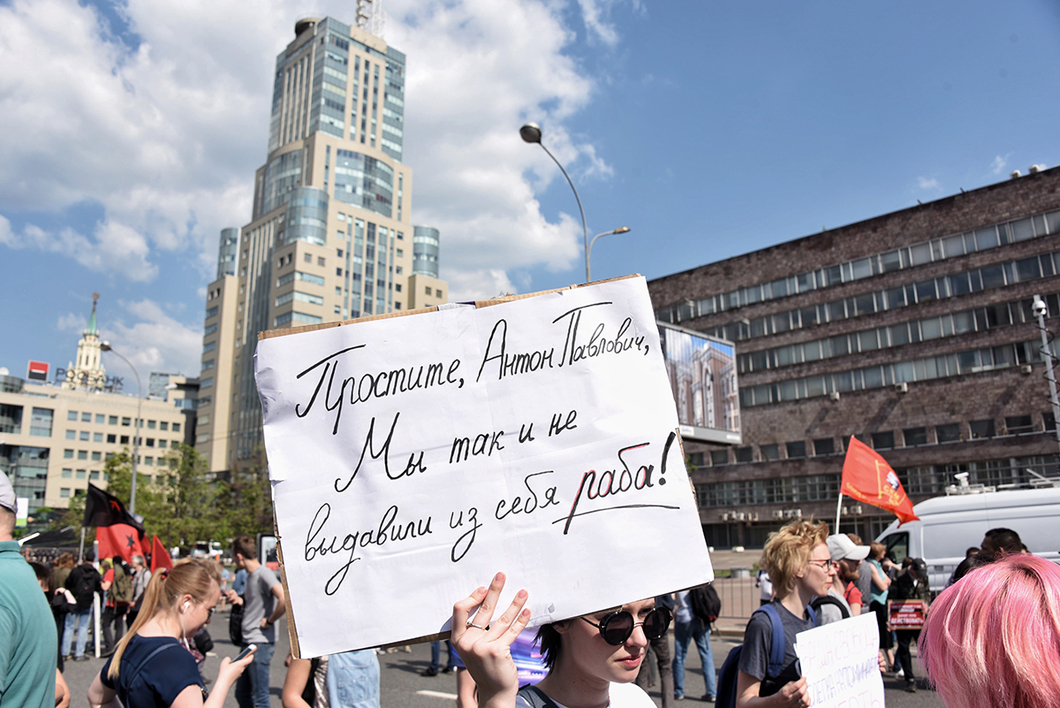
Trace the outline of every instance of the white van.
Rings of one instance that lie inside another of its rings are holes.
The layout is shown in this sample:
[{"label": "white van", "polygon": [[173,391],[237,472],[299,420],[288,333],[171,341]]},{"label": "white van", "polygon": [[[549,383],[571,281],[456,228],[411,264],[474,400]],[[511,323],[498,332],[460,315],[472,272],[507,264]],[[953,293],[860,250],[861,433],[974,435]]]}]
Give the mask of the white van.
[{"label": "white van", "polygon": [[899,525],[898,521],[893,522],[876,540],[886,546],[899,565],[906,556],[924,559],[928,567],[932,593],[937,593],[944,589],[952,572],[963,559],[967,548],[980,545],[988,529],[1003,527],[1016,531],[1029,551],[1060,564],[1060,488],[1031,489],[963,494],[932,498],[914,506],[914,512],[920,520]]}]

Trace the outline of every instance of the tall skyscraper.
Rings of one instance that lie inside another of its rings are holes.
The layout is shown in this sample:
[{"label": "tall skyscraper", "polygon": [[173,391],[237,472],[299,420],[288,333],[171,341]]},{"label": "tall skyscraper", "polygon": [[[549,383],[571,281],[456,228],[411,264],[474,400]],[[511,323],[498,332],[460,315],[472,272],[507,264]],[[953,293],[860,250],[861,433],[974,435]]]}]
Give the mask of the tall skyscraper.
[{"label": "tall skyscraper", "polygon": [[[267,160],[256,172],[252,220],[241,228],[222,231],[217,279],[208,286],[196,446],[208,459],[211,471],[229,470],[236,460],[250,457],[261,442],[261,410],[253,375],[253,353],[259,331],[348,319],[409,309],[424,304],[424,293],[411,293],[413,256],[411,214],[412,170],[403,163],[405,55],[361,28],[328,19],[302,19],[295,24],[295,39],[277,56]],[[432,280],[431,305],[444,301],[444,283]]]}]

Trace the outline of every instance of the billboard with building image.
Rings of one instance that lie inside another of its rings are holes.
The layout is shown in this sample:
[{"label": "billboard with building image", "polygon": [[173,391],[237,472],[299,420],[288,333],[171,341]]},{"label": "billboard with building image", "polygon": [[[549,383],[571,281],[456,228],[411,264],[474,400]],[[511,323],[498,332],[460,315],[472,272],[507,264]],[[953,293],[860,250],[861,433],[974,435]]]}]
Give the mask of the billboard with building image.
[{"label": "billboard with building image", "polygon": [[738,387],[733,343],[669,324],[658,323],[662,350],[677,409],[681,435],[684,439],[737,445],[742,443]]}]

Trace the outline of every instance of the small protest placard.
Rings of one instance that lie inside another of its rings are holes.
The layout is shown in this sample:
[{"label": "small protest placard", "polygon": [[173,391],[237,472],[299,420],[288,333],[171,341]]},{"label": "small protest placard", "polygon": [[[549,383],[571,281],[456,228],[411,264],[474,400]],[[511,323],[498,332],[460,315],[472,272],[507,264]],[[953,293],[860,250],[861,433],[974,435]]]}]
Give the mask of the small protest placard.
[{"label": "small protest placard", "polygon": [[502,606],[521,588],[527,588],[533,626],[708,582],[713,575],[683,457],[674,400],[660,351],[660,339],[643,277],[633,277],[494,303],[459,306],[286,333],[263,332],[256,354],[256,372],[295,651],[306,657],[417,639],[448,630],[453,604],[503,570],[508,575]]},{"label": "small protest placard", "polygon": [[921,629],[926,621],[927,603],[921,600],[888,600],[889,625],[895,629]]},{"label": "small protest placard", "polygon": [[795,649],[800,661],[803,676],[807,678],[810,703],[815,708],[875,708],[884,706],[884,689],[878,661],[879,634],[876,616],[871,612],[833,623],[799,633],[796,637]]}]

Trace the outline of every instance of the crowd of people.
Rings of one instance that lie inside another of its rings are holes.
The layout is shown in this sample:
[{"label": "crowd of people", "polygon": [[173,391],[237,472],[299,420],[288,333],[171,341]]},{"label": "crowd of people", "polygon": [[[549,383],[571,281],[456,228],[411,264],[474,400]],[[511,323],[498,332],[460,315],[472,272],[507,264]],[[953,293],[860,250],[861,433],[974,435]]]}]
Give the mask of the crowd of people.
[{"label": "crowd of people", "polygon": [[[528,595],[521,589],[507,608],[497,605],[506,582],[503,572],[453,605],[453,630],[442,667],[440,643],[435,643],[425,677],[455,671],[458,708],[560,708],[579,706],[650,708],[655,704],[646,691],[651,664],[658,664],[664,707],[684,697],[685,659],[691,639],[700,653],[706,693],[702,699],[747,708],[810,705],[810,692],[794,649],[798,632],[872,611],[880,631],[880,671],[905,679],[908,690],[916,691],[917,681],[910,651],[914,642],[930,681],[947,707],[1060,708],[1060,567],[1027,553],[1015,531],[994,528],[967,557],[929,608],[923,628],[891,627],[887,600],[923,600],[925,609],[931,597],[927,568],[921,559],[890,559],[884,547],[849,534],[830,534],[826,523],[798,520],[769,535],[756,584],[770,592],[748,621],[742,644],[717,676],[710,648],[710,626],[688,590],[630,601],[618,607],[529,629]],[[220,706],[233,688],[239,708],[267,708],[277,623],[286,612],[286,598],[276,573],[259,562],[254,538],[235,538],[231,548],[237,571],[229,588],[227,573],[218,562],[193,558],[152,574],[141,556],[76,564],[71,553],[26,558],[13,538],[15,502],[9,479],[0,472],[0,637],[0,706],[69,706],[72,698],[63,676],[64,660],[85,661],[94,596],[104,597],[101,621],[106,661],[86,692],[91,707]],[[281,695],[284,708],[379,708],[379,664],[375,649],[308,659],[289,658]],[[222,660],[215,680],[204,680],[197,638],[223,600],[232,604],[229,638],[242,649],[236,658]],[[675,629],[672,660],[667,633],[672,623]]]}]

